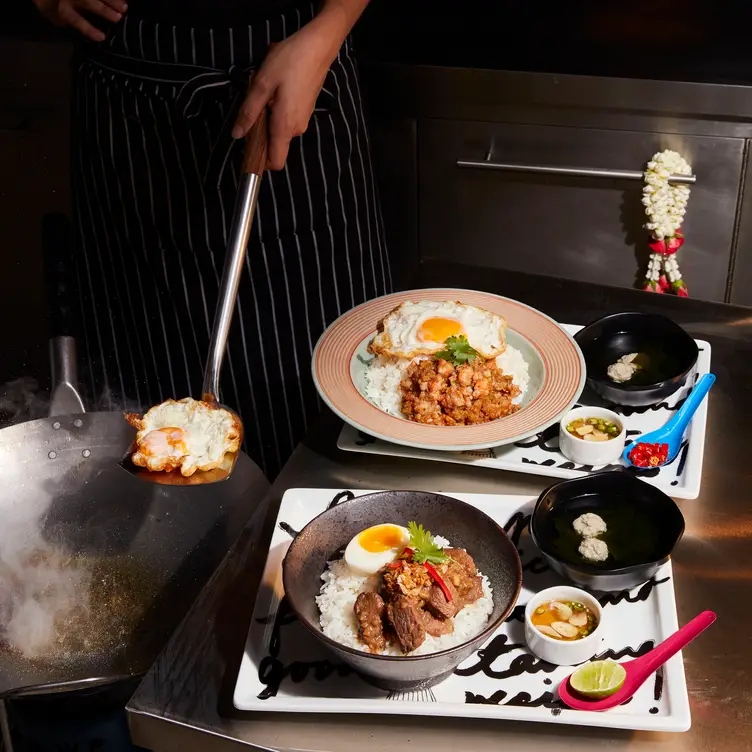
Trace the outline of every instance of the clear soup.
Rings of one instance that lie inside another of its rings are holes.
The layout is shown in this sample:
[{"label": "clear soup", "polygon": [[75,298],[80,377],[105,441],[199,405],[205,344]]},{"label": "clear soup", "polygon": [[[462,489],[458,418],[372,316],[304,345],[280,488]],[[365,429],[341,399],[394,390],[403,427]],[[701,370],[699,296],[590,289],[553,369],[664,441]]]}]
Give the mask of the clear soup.
[{"label": "clear soup", "polygon": [[594,612],[585,604],[575,601],[565,601],[547,601],[538,605],[532,612],[531,619],[534,626],[542,633],[552,638],[564,641],[573,641],[584,638],[593,632],[598,626],[597,618]]}]

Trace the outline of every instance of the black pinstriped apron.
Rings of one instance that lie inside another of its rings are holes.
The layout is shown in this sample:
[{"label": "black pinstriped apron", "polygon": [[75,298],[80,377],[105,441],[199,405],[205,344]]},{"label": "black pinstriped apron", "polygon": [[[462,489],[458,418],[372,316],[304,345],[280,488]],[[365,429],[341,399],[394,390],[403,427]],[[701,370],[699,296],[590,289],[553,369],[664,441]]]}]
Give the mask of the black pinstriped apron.
[{"label": "black pinstriped apron", "polygon": [[[109,41],[78,61],[74,105],[74,191],[78,233],[77,268],[81,293],[83,365],[88,374],[87,388],[107,410],[126,402],[146,407],[169,397],[198,396],[235,197],[242,144],[231,141],[230,130],[251,70],[262,59],[269,44],[284,39],[313,17],[313,9],[306,7],[246,27],[194,29],[126,17]],[[292,452],[320,405],[310,375],[310,355],[322,330],[341,313],[367,299],[390,291],[391,281],[355,66],[348,40],[330,69],[307,132],[293,141],[285,170],[264,177],[222,379],[223,401],[238,409],[245,423],[247,451],[272,478]]]}]

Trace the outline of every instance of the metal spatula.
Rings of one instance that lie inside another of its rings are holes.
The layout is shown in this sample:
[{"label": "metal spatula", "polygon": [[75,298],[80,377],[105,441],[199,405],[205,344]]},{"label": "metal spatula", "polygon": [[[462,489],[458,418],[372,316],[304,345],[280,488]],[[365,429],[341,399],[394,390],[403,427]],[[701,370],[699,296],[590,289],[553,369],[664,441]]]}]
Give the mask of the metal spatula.
[{"label": "metal spatula", "polygon": [[[202,389],[202,399],[234,413],[230,408],[219,403],[219,380],[243,267],[263,174],[267,159],[268,129],[268,114],[265,108],[247,135],[242,170],[222,277]],[[120,465],[128,471],[147,481],[165,485],[196,485],[216,482],[226,479],[233,470],[238,453],[226,454],[221,467],[207,471],[197,471],[192,475],[185,478],[179,471],[165,472],[154,472],[134,465],[130,457],[135,445]]]}]

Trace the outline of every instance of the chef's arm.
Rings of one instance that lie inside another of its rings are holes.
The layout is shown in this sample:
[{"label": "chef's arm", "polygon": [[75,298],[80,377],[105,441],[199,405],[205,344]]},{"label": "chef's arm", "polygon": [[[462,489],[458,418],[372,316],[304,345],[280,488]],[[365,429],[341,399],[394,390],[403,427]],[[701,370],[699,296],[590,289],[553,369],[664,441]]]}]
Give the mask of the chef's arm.
[{"label": "chef's arm", "polygon": [[268,162],[268,169],[282,169],[286,160],[291,140],[303,134],[307,128],[319,93],[327,73],[348,34],[368,4],[368,0],[323,0],[318,14],[300,30],[271,48],[255,76],[250,90],[241,108],[233,130],[233,137],[240,138],[247,133],[265,106],[270,107]]},{"label": "chef's arm", "polygon": [[323,0],[318,14],[311,24],[317,24],[322,27],[321,33],[328,37],[331,41],[332,60],[335,58],[341,46],[353,27],[364,11],[368,4],[368,0]]}]

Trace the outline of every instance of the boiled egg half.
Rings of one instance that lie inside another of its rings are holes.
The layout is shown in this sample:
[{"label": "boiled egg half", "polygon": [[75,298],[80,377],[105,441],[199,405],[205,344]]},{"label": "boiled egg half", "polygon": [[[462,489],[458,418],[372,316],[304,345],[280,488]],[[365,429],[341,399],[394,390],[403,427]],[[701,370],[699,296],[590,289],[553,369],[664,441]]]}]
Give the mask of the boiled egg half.
[{"label": "boiled egg half", "polygon": [[350,570],[359,575],[374,575],[383,567],[396,559],[408,544],[410,539],[409,531],[404,527],[393,524],[381,524],[367,528],[361,532],[350,541],[345,550],[344,559]]}]

